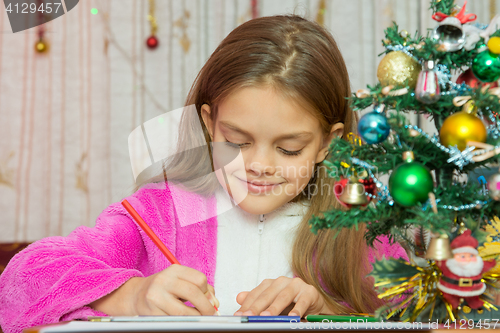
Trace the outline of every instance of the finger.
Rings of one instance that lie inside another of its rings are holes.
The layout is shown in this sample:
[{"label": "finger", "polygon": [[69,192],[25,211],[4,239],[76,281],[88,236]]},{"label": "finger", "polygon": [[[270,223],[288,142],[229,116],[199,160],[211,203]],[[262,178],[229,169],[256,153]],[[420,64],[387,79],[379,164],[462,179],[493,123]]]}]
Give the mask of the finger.
[{"label": "finger", "polygon": [[198,286],[186,281],[182,280],[178,280],[173,287],[169,292],[177,298],[186,300],[192,303],[201,315],[213,315],[215,312],[213,305],[204,293],[200,290]]},{"label": "finger", "polygon": [[293,315],[302,317],[308,314],[316,314],[320,311],[318,301],[321,296],[317,294],[317,292],[313,286],[308,286],[311,290],[309,293],[306,288],[301,290],[301,291],[294,301],[295,301],[295,306],[289,311],[288,315]]},{"label": "finger", "polygon": [[213,301],[214,305],[218,308],[219,308],[220,304],[218,300],[215,296],[215,292],[214,288],[210,285],[206,285],[208,286],[208,290],[205,294],[205,295],[208,299]]},{"label": "finger", "polygon": [[[248,293],[240,308],[237,312],[244,312],[248,311],[250,307],[258,298],[264,290],[265,290],[271,285],[274,280],[270,280],[266,279],[260,284],[258,286]],[[252,314],[247,314],[250,315],[254,315],[257,313],[253,312]]]},{"label": "finger", "polygon": [[215,290],[213,286],[208,284],[207,285],[208,291],[213,295],[215,296]]},{"label": "finger", "polygon": [[167,314],[173,316],[199,316],[202,314],[198,310],[192,307],[186,305],[178,299],[172,295],[168,295],[170,296],[165,298],[165,302],[162,310]]},{"label": "finger", "polygon": [[290,316],[298,316],[303,317],[306,313],[310,306],[310,300],[308,300],[304,297],[300,297],[293,308],[292,309],[288,314]]},{"label": "finger", "polygon": [[249,293],[248,291],[243,291],[245,292],[241,292],[237,295],[236,300],[238,304],[242,305]]},{"label": "finger", "polygon": [[[286,308],[291,304],[292,304],[294,300],[298,295],[300,291],[300,286],[296,283],[290,283],[282,290],[271,300],[270,304],[264,307],[265,310],[261,310],[260,315],[265,315],[276,316],[280,314]],[[256,306],[260,306],[256,300]]]},{"label": "finger", "polygon": [[207,279],[206,275],[199,271],[195,269],[186,266],[178,265],[171,265],[175,270],[177,277],[182,280],[186,281],[196,286],[200,289],[202,293],[206,293],[208,290],[208,286]]},{"label": "finger", "polygon": [[[241,292],[237,295],[236,300],[238,304],[242,305],[244,302],[249,293],[248,291],[244,291],[246,292]],[[238,310],[232,315],[239,316],[243,315],[243,312],[240,310]]]},{"label": "finger", "polygon": [[[269,287],[268,287],[259,294],[257,298],[254,299],[252,303],[247,310],[243,313],[247,315],[253,314],[258,315],[263,311],[268,308],[282,290],[285,289],[288,284],[293,280],[289,278],[283,277],[274,280]],[[248,298],[252,296],[250,293],[244,303],[247,303]]]}]

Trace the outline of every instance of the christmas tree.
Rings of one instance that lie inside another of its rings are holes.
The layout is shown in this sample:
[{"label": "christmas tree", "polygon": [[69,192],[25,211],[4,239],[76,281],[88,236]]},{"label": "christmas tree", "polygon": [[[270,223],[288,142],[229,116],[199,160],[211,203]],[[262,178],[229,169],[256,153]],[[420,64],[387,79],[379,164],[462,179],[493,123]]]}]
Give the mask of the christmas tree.
[{"label": "christmas tree", "polygon": [[[329,159],[325,161],[329,175],[337,180],[336,195],[345,210],[331,210],[313,218],[310,223],[313,232],[326,228],[357,228],[362,224],[366,225],[366,244],[373,245],[382,234],[403,244],[409,253],[410,261],[383,258],[374,264],[372,274],[380,297],[389,302],[375,313],[382,319],[397,319],[407,321],[453,321],[467,317],[471,311],[497,310],[493,298],[500,270],[495,261],[500,252],[500,201],[500,175],[497,164],[500,151],[500,89],[496,82],[500,77],[500,19],[497,15],[487,26],[476,23],[476,15],[466,12],[466,1],[461,8],[451,0],[434,0],[429,4],[437,27],[424,36],[417,32],[412,36],[395,24],[385,30],[385,38],[382,42],[386,49],[377,71],[378,83],[356,92],[350,99],[353,111],[370,110],[359,119],[357,135],[350,133],[349,140],[337,139],[331,142]],[[409,123],[405,114],[415,112],[426,117],[436,125],[437,133],[427,133],[414,124]],[[494,175],[486,177],[480,173],[492,168]],[[387,186],[380,179],[384,174],[389,176]]]}]

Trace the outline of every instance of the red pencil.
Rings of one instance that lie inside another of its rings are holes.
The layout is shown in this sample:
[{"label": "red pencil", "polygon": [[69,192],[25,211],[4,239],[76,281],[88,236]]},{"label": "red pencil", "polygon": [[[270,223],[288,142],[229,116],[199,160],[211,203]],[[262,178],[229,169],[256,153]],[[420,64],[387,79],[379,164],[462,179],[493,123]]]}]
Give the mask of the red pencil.
[{"label": "red pencil", "polygon": [[[153,242],[166,257],[172,264],[180,264],[180,263],[152,230],[145,222],[142,218],[126,199],[121,202],[123,206]],[[214,305],[215,310],[219,313],[218,308]]]}]

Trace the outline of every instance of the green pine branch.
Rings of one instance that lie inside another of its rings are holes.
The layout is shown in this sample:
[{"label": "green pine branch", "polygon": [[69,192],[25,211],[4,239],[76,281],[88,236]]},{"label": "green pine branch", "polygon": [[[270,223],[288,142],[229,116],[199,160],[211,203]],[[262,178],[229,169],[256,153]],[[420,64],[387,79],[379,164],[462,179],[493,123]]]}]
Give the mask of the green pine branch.
[{"label": "green pine branch", "polygon": [[432,0],[430,6],[430,8],[434,14],[438,12],[442,12],[443,14],[450,15],[452,12],[454,5],[455,7],[454,0]]},{"label": "green pine branch", "polygon": [[[476,44],[473,49],[468,51],[462,48],[463,49],[453,52],[448,52],[439,50],[439,43],[437,40],[430,38],[429,33],[425,37],[416,32],[413,37],[408,36],[403,37],[401,32],[397,24],[393,21],[393,25],[385,30],[385,38],[382,42],[384,47],[391,46],[413,46],[413,48],[408,51],[420,61],[423,61],[431,59],[435,61],[436,63],[444,65],[450,70],[457,69],[462,70],[466,67],[470,66],[474,57],[478,53],[478,49],[484,46],[484,39],[481,38]],[[391,50],[387,49],[382,54],[392,52]]]},{"label": "green pine branch", "polygon": [[[442,95],[437,102],[430,104],[424,104],[417,100],[414,90],[410,90],[408,93],[401,96],[383,95],[381,83],[374,86],[367,86],[371,97],[359,98],[354,94],[349,98],[353,111],[360,111],[368,108],[375,104],[384,104],[388,108],[397,112],[414,113],[429,115],[434,120],[438,129],[446,117],[462,110],[462,106],[455,106],[452,101],[458,95]],[[491,94],[487,89],[483,92],[481,87],[470,90],[468,94],[474,102],[479,113],[484,119],[489,119],[490,115],[498,122],[500,119],[500,102],[498,96]]]}]

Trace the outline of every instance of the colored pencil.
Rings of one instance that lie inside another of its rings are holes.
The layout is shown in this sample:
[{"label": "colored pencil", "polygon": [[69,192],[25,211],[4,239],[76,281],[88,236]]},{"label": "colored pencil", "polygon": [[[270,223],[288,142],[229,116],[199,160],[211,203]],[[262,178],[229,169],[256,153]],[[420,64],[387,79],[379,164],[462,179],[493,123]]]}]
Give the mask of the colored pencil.
[{"label": "colored pencil", "polygon": [[380,321],[376,319],[372,316],[363,316],[343,315],[308,315],[305,317],[308,322],[358,322],[358,320],[361,322],[376,322]]},{"label": "colored pencil", "polygon": [[[141,228],[147,235],[172,264],[176,264],[181,265],[179,261],[175,257],[169,250],[166,246],[153,231],[146,223],[142,218],[127,200],[123,200],[122,204],[127,211],[133,218]],[[218,315],[220,315],[218,308],[214,305],[213,305]],[[215,296],[209,291],[214,300]]]},{"label": "colored pencil", "polygon": [[225,323],[252,323],[275,322],[300,322],[300,316],[220,316],[216,317],[206,316],[135,316],[131,317],[129,316],[117,317],[109,316],[105,317],[95,316],[89,316],[87,319],[94,322],[202,322]]}]

